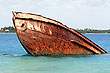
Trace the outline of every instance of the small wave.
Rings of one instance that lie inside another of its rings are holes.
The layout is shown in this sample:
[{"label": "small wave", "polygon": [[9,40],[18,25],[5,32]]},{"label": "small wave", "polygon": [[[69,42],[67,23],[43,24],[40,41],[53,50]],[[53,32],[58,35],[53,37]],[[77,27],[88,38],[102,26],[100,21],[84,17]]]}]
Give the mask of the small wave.
[{"label": "small wave", "polygon": [[27,56],[27,53],[26,55],[22,54],[0,54],[0,56]]}]

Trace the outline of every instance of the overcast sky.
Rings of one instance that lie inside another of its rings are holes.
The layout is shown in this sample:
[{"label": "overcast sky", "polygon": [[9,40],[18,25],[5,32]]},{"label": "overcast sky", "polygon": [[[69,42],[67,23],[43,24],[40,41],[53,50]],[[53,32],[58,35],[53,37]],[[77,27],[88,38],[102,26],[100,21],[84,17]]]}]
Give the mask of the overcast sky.
[{"label": "overcast sky", "polygon": [[74,29],[78,28],[81,29],[86,28],[103,29],[110,29],[110,0],[0,0],[0,28],[6,26],[13,26],[12,19],[12,11],[16,11],[30,13],[39,14],[44,16],[47,17],[57,20],[70,27],[71,28],[76,28]]}]

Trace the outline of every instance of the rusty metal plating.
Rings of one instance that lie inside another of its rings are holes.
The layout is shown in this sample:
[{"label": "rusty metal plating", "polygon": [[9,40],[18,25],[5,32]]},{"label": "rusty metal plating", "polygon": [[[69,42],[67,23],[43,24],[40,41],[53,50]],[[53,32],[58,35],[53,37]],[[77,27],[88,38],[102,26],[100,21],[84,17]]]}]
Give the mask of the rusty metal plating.
[{"label": "rusty metal plating", "polygon": [[28,53],[29,53],[34,56],[62,56],[79,55],[86,55],[99,54],[103,54],[107,52],[105,51],[97,45],[81,34],[74,30],[65,26],[61,23],[55,20],[53,20],[49,18],[44,17],[40,15],[32,14],[28,13],[14,12],[13,13],[13,22],[16,29],[16,32],[21,43]]}]

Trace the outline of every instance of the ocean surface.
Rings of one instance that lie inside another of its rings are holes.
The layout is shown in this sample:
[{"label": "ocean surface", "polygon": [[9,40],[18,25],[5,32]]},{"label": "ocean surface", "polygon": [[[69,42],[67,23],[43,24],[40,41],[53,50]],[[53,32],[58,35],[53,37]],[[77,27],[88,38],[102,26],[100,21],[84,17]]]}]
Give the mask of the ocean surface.
[{"label": "ocean surface", "polygon": [[0,73],[110,73],[110,53],[110,34],[82,34],[84,35],[93,41],[101,47],[108,52],[108,54],[98,55],[81,56],[65,57],[46,57],[42,56],[38,57],[35,57],[28,55],[21,45],[18,39],[16,34],[14,33],[5,34],[7,33],[1,33],[0,36]]}]

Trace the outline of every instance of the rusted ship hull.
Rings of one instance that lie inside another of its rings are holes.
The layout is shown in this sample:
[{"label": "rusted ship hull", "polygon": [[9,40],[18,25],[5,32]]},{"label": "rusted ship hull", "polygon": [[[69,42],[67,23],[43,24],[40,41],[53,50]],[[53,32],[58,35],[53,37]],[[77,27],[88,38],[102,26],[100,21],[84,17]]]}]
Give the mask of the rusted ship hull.
[{"label": "rusted ship hull", "polygon": [[62,56],[79,55],[88,55],[99,54],[103,54],[107,52],[105,51],[97,45],[84,36],[72,29],[65,26],[61,23],[57,21],[44,17],[39,15],[27,13],[15,12],[13,12],[13,20],[15,28],[16,28],[16,32],[21,43],[27,52],[34,56]]}]

